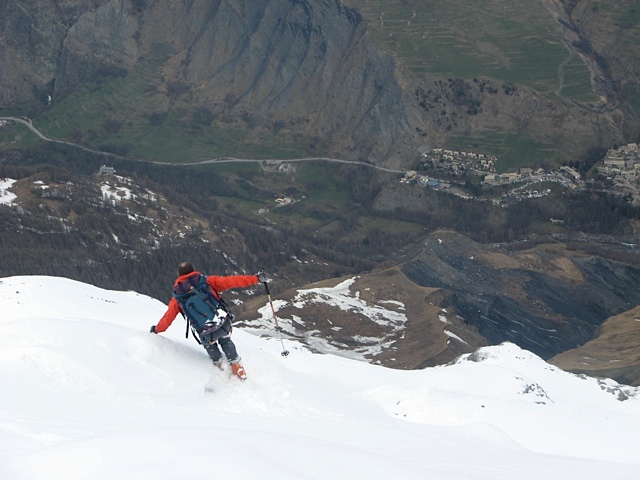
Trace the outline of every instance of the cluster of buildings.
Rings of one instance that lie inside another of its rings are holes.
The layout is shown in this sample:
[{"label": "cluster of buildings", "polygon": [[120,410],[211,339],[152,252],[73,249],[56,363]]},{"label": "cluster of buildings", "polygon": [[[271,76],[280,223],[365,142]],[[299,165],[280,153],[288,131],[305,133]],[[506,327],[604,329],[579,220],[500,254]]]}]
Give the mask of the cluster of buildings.
[{"label": "cluster of buildings", "polygon": [[[482,184],[488,187],[519,182],[554,182],[561,183],[569,189],[573,189],[584,185],[580,174],[576,169],[566,166],[560,167],[557,171],[547,172],[543,168],[534,169],[524,167],[515,172],[496,173],[496,166],[497,158],[492,155],[435,148],[421,154],[423,158],[419,167],[443,172],[449,175],[461,175],[469,173],[483,177]],[[409,171],[400,182],[412,182],[423,183],[429,186],[433,186],[443,182],[419,175],[413,171]]]},{"label": "cluster of buildings", "polygon": [[[493,200],[496,203],[509,203],[525,198],[531,198],[549,195],[551,189],[542,189],[538,185],[543,182],[553,182],[561,184],[570,191],[586,185],[580,174],[574,167],[562,166],[556,170],[548,172],[541,168],[536,169],[524,167],[515,172],[496,173],[496,166],[497,158],[491,155],[434,148],[423,153],[419,168],[440,171],[447,174],[448,178],[452,176],[463,176],[470,173],[482,178],[481,186],[488,187],[501,185],[518,184],[515,188]],[[439,189],[443,189],[467,198],[472,198],[463,188],[454,186],[454,181],[443,181],[422,175],[415,171],[408,171],[400,181],[404,183],[415,183]],[[640,184],[640,167],[638,178]]]},{"label": "cluster of buildings", "polygon": [[525,181],[536,182],[552,182],[561,183],[570,189],[574,189],[585,184],[580,174],[576,169],[566,166],[561,166],[557,171],[547,172],[542,168],[534,170],[530,168],[521,168],[516,172],[511,172],[499,174],[489,174],[484,176],[483,183],[489,186],[493,185],[506,184]]},{"label": "cluster of buildings", "polygon": [[449,150],[441,148],[435,148],[421,154],[423,159],[420,166],[433,168],[437,170],[444,170],[449,173],[456,174],[469,170],[485,172],[495,172],[496,157],[492,155],[469,152]]},{"label": "cluster of buildings", "polygon": [[263,171],[268,172],[276,172],[281,173],[292,174],[296,172],[296,166],[293,164],[285,161],[279,160],[265,160],[259,163]]},{"label": "cluster of buildings", "polygon": [[610,190],[619,195],[628,196],[634,205],[640,205],[640,148],[637,143],[631,143],[626,145],[615,148],[609,149],[602,162],[602,164],[597,167],[598,173],[606,177],[607,190]]},{"label": "cluster of buildings", "polygon": [[627,145],[616,148],[609,149],[602,163],[598,168],[598,172],[605,176],[613,178],[618,176],[630,179],[636,179],[640,177],[640,149],[636,143],[632,143]]},{"label": "cluster of buildings", "polygon": [[437,187],[445,189],[449,189],[451,186],[450,182],[448,182],[433,178],[431,178],[425,175],[418,174],[418,171],[410,170],[404,173],[404,177],[400,179],[400,183],[417,184],[424,186],[431,187]]}]

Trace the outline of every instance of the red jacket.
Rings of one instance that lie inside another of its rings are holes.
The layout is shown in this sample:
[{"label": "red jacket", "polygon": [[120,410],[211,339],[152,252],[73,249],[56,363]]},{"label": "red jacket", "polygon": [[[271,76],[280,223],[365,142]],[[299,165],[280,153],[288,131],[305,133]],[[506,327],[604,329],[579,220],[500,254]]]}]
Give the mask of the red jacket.
[{"label": "red jacket", "polygon": [[[259,283],[257,276],[253,275],[238,275],[236,276],[207,276],[207,283],[213,290],[213,294],[216,295],[216,291],[222,291],[233,288],[247,287]],[[167,310],[158,323],[155,329],[157,333],[165,332],[180,311],[180,306],[176,299],[172,298],[169,303]],[[199,272],[195,271],[178,277],[174,283],[174,287],[180,282],[191,276],[199,274]]]}]

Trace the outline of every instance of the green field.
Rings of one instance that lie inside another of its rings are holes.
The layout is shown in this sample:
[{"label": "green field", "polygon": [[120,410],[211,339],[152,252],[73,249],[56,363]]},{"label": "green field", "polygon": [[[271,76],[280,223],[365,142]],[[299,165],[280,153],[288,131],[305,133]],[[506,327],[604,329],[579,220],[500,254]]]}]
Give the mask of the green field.
[{"label": "green field", "polygon": [[449,139],[448,144],[451,149],[496,155],[498,159],[496,167],[498,173],[502,173],[531,164],[532,154],[538,159],[543,159],[553,163],[559,161],[559,154],[556,148],[551,144],[545,144],[537,142],[522,135],[507,134],[498,129],[488,129],[481,134],[471,137],[456,136]]},{"label": "green field", "polygon": [[590,83],[585,81],[585,77],[589,77],[590,74],[588,68],[579,57],[573,56],[563,67],[563,84],[558,93],[562,96],[586,103],[592,102],[594,103],[598,102],[599,98],[594,92]]},{"label": "green field", "polygon": [[[12,122],[0,128],[0,149],[29,149],[38,146],[42,141],[30,130],[25,125]],[[4,112],[0,112],[0,116],[11,116],[4,113]]]},{"label": "green field", "polygon": [[[468,78],[486,76],[531,87],[543,92],[555,92],[559,86],[558,69],[571,53],[557,36],[559,25],[538,2],[513,2],[509,0],[484,0],[480,2],[473,0],[422,0],[350,0],[350,4],[358,8],[364,15],[381,46],[395,54],[401,63],[406,65],[414,72]],[[586,66],[582,69],[576,67],[571,71],[572,83],[584,86],[576,89],[581,101],[586,93],[581,89],[590,90],[590,78]]]}]

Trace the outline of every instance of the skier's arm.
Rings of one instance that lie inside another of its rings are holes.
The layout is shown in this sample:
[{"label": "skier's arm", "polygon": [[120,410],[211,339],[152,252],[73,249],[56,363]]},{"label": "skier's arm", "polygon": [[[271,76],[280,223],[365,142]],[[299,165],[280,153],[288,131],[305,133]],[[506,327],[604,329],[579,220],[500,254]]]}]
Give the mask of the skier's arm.
[{"label": "skier's arm", "polygon": [[239,275],[235,276],[207,276],[207,283],[217,291],[222,291],[233,288],[238,288],[247,287],[259,283],[258,277],[255,275]]},{"label": "skier's arm", "polygon": [[180,311],[178,301],[174,298],[172,298],[169,303],[167,311],[165,313],[158,323],[155,328],[155,333],[160,333],[166,331]]}]

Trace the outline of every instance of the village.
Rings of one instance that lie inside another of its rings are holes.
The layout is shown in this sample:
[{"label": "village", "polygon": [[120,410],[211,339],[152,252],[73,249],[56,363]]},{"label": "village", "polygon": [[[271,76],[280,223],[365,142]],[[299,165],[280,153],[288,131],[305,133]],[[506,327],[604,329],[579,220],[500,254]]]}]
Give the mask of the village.
[{"label": "village", "polygon": [[632,204],[636,205],[640,205],[640,149],[636,143],[631,143],[621,147],[609,149],[602,162],[597,168],[599,174],[605,178],[605,185],[599,185],[600,188],[611,190],[616,194],[629,198]]},{"label": "village", "polygon": [[633,205],[640,205],[640,149],[636,143],[631,143],[624,146],[609,149],[597,169],[600,179],[586,181],[576,169],[568,166],[561,166],[551,172],[541,168],[523,167],[514,172],[496,173],[497,156],[436,148],[422,152],[418,170],[408,171],[400,181],[404,183],[413,183],[459,195],[465,198],[474,198],[469,192],[461,188],[470,174],[481,178],[480,186],[487,191],[493,187],[513,185],[511,189],[491,199],[495,203],[504,205],[526,198],[541,197],[547,195],[552,191],[548,188],[542,188],[542,184],[551,182],[556,183],[569,190],[589,189],[603,191],[626,197]]},{"label": "village", "polygon": [[[610,149],[596,168],[598,174],[595,179],[585,180],[579,171],[569,166],[561,166],[556,169],[548,171],[543,168],[522,167],[513,172],[497,173],[496,165],[499,159],[494,155],[437,148],[423,151],[416,169],[405,171],[399,183],[413,184],[455,195],[467,199],[477,199],[490,200],[496,205],[507,206],[522,199],[543,197],[551,193],[550,183],[554,183],[569,191],[594,190],[606,192],[624,197],[634,205],[640,206],[640,149],[636,143],[631,143],[624,146]],[[297,170],[291,162],[276,160],[261,161],[262,171],[292,174]],[[473,193],[469,188],[468,177],[474,177],[479,180],[473,183],[479,186]],[[291,199],[285,197],[275,200],[280,207],[292,203]]]}]

